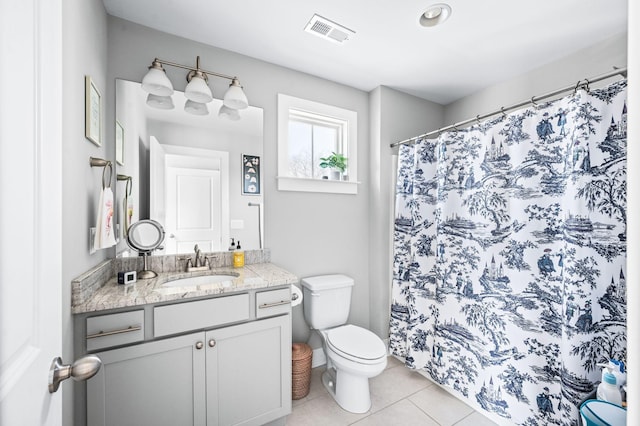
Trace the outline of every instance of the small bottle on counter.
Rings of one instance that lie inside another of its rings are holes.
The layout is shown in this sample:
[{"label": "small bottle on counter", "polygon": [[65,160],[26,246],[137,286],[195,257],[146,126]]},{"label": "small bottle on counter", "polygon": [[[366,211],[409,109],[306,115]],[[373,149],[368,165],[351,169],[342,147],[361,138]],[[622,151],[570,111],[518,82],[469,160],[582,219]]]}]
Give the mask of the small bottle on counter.
[{"label": "small bottle on counter", "polygon": [[236,247],[236,249],[233,254],[233,267],[243,267],[245,263],[244,256],[244,252],[241,247],[240,241],[238,240]]},{"label": "small bottle on counter", "polygon": [[236,249],[236,244],[234,238],[231,238],[231,242],[230,246],[228,250],[231,251],[235,251]]}]

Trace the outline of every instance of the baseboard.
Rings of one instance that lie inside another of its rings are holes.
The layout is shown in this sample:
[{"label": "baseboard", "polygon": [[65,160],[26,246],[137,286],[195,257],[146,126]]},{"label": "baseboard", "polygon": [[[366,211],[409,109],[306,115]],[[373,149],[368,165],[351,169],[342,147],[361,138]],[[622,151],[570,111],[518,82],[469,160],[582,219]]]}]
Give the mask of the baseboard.
[{"label": "baseboard", "polygon": [[313,350],[312,359],[312,368],[315,368],[326,364],[326,357],[324,352],[322,348],[317,348]]}]

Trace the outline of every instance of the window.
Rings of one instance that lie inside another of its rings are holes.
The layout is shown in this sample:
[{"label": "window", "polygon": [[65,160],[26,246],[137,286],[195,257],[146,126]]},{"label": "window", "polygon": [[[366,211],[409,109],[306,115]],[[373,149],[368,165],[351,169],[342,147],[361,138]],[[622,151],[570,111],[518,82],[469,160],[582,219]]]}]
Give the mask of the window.
[{"label": "window", "polygon": [[[278,99],[278,190],[343,193],[352,194],[357,193],[357,130],[357,114],[353,111],[279,94]],[[321,167],[322,159],[330,156],[336,154],[346,157],[346,169],[342,172],[336,169]]]}]

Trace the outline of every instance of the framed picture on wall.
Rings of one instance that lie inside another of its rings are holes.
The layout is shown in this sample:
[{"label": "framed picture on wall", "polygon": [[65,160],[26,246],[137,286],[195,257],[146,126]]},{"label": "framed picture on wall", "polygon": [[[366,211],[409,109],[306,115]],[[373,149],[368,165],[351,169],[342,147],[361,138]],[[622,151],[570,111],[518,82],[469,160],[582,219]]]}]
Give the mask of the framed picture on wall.
[{"label": "framed picture on wall", "polygon": [[100,92],[93,81],[90,76],[85,76],[85,137],[98,146],[101,146],[101,139],[102,125],[101,118],[102,114],[101,107],[101,96]]},{"label": "framed picture on wall", "polygon": [[122,125],[116,119],[115,134],[116,158],[116,163],[122,166],[124,165],[124,129]]},{"label": "framed picture on wall", "polygon": [[260,157],[258,156],[242,154],[242,195],[260,195],[261,191],[260,170]]}]

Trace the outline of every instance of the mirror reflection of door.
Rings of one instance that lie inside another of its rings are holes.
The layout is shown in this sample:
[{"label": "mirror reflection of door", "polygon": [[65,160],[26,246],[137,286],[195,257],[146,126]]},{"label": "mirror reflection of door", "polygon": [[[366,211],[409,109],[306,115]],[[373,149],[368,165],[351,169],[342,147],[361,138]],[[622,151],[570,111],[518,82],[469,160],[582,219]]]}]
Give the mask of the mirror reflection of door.
[{"label": "mirror reflection of door", "polygon": [[170,145],[161,145],[152,138],[151,151],[151,172],[159,176],[154,176],[155,180],[164,183],[164,188],[151,188],[151,217],[163,224],[167,235],[163,254],[189,253],[196,244],[205,252],[220,251],[225,249],[224,244],[229,238],[224,225],[229,220],[228,197],[228,153],[224,152],[181,147]]}]

